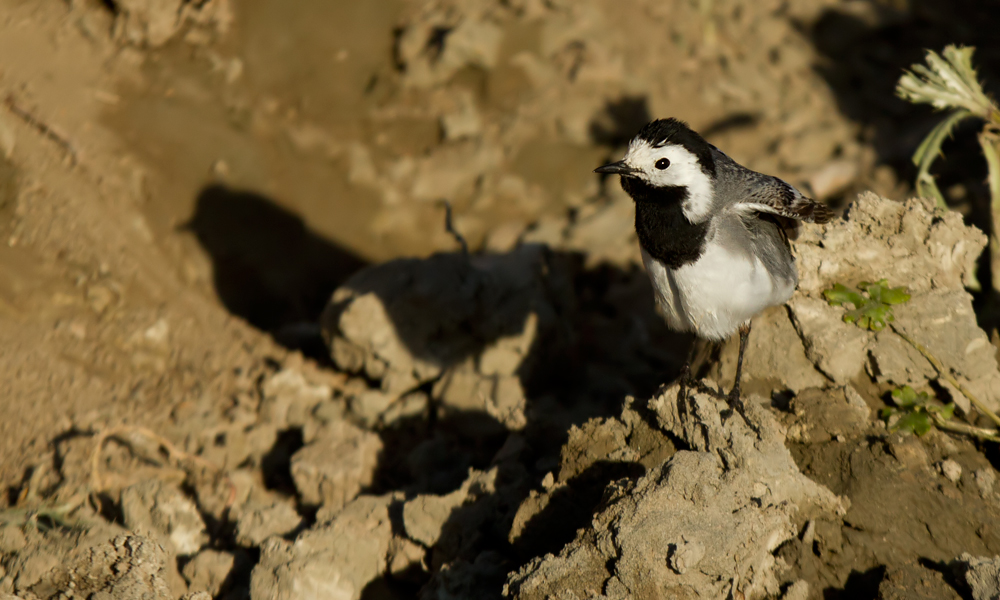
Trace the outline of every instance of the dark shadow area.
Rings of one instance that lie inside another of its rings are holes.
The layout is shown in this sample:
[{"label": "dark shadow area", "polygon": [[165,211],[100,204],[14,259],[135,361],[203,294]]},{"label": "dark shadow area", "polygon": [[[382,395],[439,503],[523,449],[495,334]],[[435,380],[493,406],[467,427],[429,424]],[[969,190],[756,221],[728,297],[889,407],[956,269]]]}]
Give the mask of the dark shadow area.
[{"label": "dark shadow area", "polygon": [[270,450],[262,456],[261,465],[265,487],[270,490],[277,491],[289,495],[295,495],[296,489],[292,476],[290,463],[292,455],[304,446],[302,430],[298,428],[291,428],[279,432],[276,441]]},{"label": "dark shadow area", "polygon": [[[691,337],[670,332],[656,311],[648,277],[642,269],[587,265],[582,255],[527,245],[508,253],[483,255],[439,254],[426,259],[403,259],[365,269],[351,279],[351,288],[358,296],[377,295],[396,334],[411,355],[440,366],[444,374],[417,389],[431,398],[426,412],[376,427],[383,443],[375,478],[365,493],[380,494],[402,490],[409,499],[421,494],[445,495],[460,488],[472,469],[485,472],[496,467],[496,491],[454,509],[443,527],[442,544],[431,549],[432,571],[455,560],[474,572],[475,595],[492,590],[492,570],[504,565],[494,590],[500,590],[506,573],[547,552],[558,552],[598,511],[609,482],[640,477],[646,468],[635,462],[598,462],[572,477],[540,513],[529,518],[515,546],[508,539],[519,506],[549,473],[560,473],[561,452],[573,426],[620,414],[625,395],[648,399],[659,386],[676,378]],[[448,402],[442,389],[456,373],[484,382],[493,377],[480,371],[484,354],[500,339],[520,334],[530,319],[537,319],[535,336],[514,373],[525,394],[527,424],[515,431],[484,410],[462,409]],[[416,582],[385,577],[370,585],[365,597],[404,595]],[[350,298],[327,309],[320,322],[332,336],[340,336]]]},{"label": "dark shadow area", "polygon": [[[960,0],[945,3],[932,0],[915,0],[904,4],[905,9],[892,8],[890,4],[869,0],[868,5],[853,10],[829,8],[812,27],[806,28],[823,60],[816,68],[826,79],[836,94],[840,109],[847,116],[865,126],[882,162],[893,166],[904,180],[911,181],[914,170],[909,158],[925,135],[942,117],[926,105],[913,105],[896,97],[894,90],[899,77],[914,64],[923,62],[926,50],[942,51],[947,44],[975,46],[974,64],[988,93],[1000,89],[1000,38],[990,24],[1000,23],[1000,4],[975,0]],[[966,135],[960,132],[954,145],[944,148],[947,159],[938,166],[946,180],[958,169],[964,181],[970,182],[986,171],[978,149],[972,148]]]},{"label": "dark shadow area", "polygon": [[647,98],[643,96],[624,96],[618,100],[607,103],[604,109],[591,121],[589,129],[591,138],[595,143],[612,148],[616,148],[626,145],[641,128],[653,119],[649,111]]},{"label": "dark shadow area", "polygon": [[574,538],[578,529],[589,526],[595,512],[599,509],[609,483],[623,479],[636,480],[644,475],[646,470],[641,464],[630,462],[615,462],[603,460],[597,462],[566,482],[566,486],[561,488],[551,496],[547,505],[526,523],[515,547],[515,554],[520,562],[524,563],[536,556],[543,556],[548,553],[557,553]]},{"label": "dark shadow area", "polygon": [[935,561],[928,558],[921,558],[918,562],[923,567],[941,574],[945,582],[955,590],[960,595],[963,600],[973,600],[972,590],[965,580],[967,565],[954,560],[949,563],[941,561]]},{"label": "dark shadow area", "polygon": [[827,588],[823,590],[823,600],[875,600],[878,596],[878,588],[885,575],[886,568],[883,564],[861,572],[856,570],[851,572],[843,588]]},{"label": "dark shadow area", "polygon": [[194,215],[182,228],[192,232],[213,261],[215,290],[226,309],[260,329],[272,333],[278,342],[296,349],[317,351],[318,329],[313,326],[334,289],[366,263],[353,253],[311,231],[301,218],[267,198],[249,191],[235,190],[219,185],[204,188],[198,197]]}]

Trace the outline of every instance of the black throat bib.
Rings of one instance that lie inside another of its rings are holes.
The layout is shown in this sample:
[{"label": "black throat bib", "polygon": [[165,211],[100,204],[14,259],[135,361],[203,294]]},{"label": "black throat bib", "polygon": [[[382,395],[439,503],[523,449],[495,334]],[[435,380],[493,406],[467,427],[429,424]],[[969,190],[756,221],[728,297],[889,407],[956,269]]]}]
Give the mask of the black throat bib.
[{"label": "black throat bib", "polygon": [[638,178],[622,177],[621,182],[622,187],[636,203],[635,226],[641,248],[653,258],[664,264],[667,268],[676,269],[696,261],[703,254],[708,228],[708,221],[693,225],[684,215],[681,206],[688,194],[687,188],[681,186],[653,187]]}]

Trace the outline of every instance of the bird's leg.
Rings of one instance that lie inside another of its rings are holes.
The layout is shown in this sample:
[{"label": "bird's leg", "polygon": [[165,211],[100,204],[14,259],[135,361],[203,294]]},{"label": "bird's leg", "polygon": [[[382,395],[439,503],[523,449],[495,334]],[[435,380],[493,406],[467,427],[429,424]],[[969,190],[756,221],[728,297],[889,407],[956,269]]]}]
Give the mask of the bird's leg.
[{"label": "bird's leg", "polygon": [[760,434],[758,427],[751,421],[746,412],[746,407],[742,400],[740,393],[741,374],[744,355],[749,336],[751,325],[749,320],[739,327],[740,339],[735,380],[734,384],[728,396],[728,402],[732,410],[739,413],[743,418],[746,423],[755,433]]},{"label": "bird's leg", "polygon": [[739,336],[740,334],[739,348],[736,371],[734,384],[728,398],[731,404],[740,400],[740,393],[741,375],[744,355],[751,327],[750,320],[739,326]]},{"label": "bird's leg", "polygon": [[686,397],[688,388],[692,387],[693,381],[691,373],[691,365],[697,350],[698,345],[697,340],[692,340],[686,359],[681,368],[679,379],[679,385],[678,398]]}]

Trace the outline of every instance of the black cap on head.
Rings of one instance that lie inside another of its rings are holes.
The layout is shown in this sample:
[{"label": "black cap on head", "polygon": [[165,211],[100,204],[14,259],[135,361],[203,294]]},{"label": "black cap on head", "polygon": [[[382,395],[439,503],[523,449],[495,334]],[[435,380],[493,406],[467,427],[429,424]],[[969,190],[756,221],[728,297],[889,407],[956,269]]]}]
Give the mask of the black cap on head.
[{"label": "black cap on head", "polygon": [[673,118],[654,120],[643,127],[635,137],[646,141],[655,147],[669,143],[682,146],[696,156],[704,172],[709,175],[715,175],[715,165],[710,144],[684,122]]}]

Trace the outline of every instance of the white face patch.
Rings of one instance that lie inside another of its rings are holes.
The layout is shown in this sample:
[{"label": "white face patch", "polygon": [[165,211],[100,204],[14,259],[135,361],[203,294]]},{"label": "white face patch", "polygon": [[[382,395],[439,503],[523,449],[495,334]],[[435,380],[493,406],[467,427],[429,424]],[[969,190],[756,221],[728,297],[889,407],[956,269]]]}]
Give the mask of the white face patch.
[{"label": "white face patch", "polygon": [[[645,140],[635,139],[630,144],[624,160],[631,167],[639,171],[636,175],[654,187],[681,186],[687,188],[688,196],[681,207],[689,222],[696,223],[704,221],[711,212],[714,193],[712,179],[704,173],[696,156],[681,145],[669,144],[656,148]],[[670,162],[666,169],[658,169],[655,163],[664,158]]]}]

